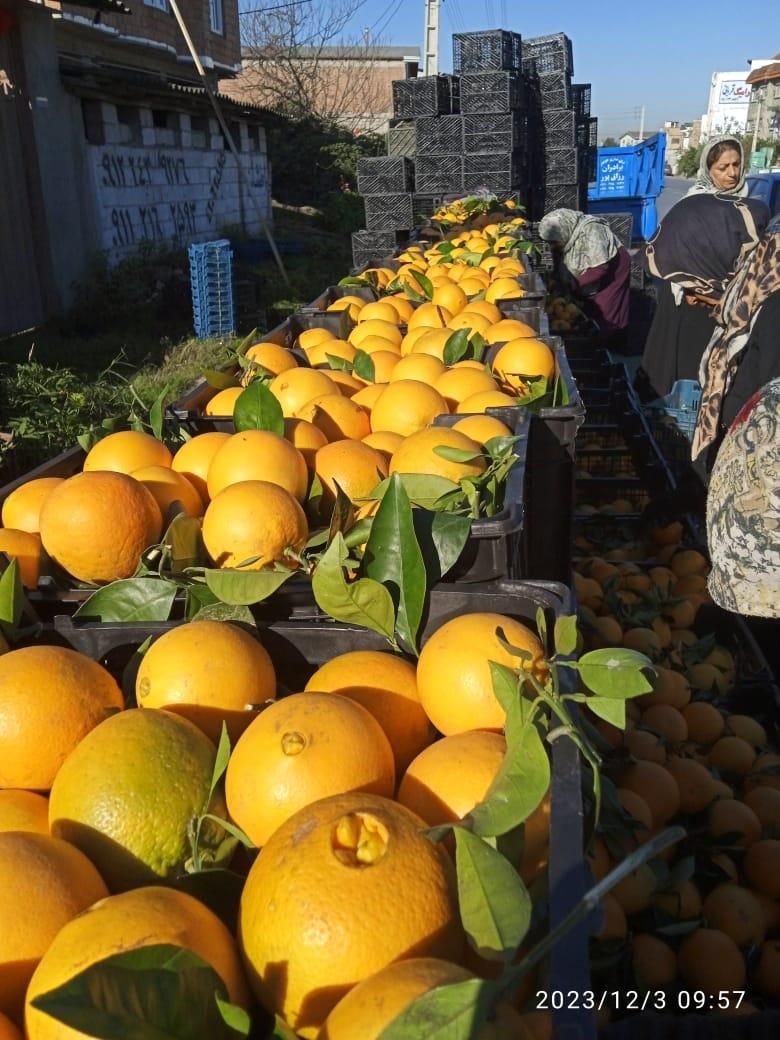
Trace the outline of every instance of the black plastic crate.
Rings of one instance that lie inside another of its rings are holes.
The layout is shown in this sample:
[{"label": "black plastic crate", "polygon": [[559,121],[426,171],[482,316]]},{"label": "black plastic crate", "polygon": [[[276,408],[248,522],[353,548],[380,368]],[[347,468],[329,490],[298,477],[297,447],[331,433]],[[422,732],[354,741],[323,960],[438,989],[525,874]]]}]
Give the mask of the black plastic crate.
[{"label": "black plastic crate", "polygon": [[460,87],[460,104],[462,113],[466,115],[507,113],[514,110],[526,108],[526,93],[524,76],[517,72],[488,72],[486,73],[473,73],[462,76]]},{"label": "black plastic crate", "polygon": [[596,180],[597,172],[597,156],[598,148],[579,148],[579,165],[580,173],[579,178],[581,183],[588,184]]},{"label": "black plastic crate", "polygon": [[542,126],[542,135],[545,151],[574,147],[577,142],[577,127],[575,111],[567,108],[559,109],[550,108],[543,111]]},{"label": "black plastic crate", "polygon": [[571,86],[569,74],[564,72],[552,72],[539,76],[539,86],[540,104],[543,111],[549,109],[571,109]]},{"label": "black plastic crate", "polygon": [[525,184],[525,172],[522,154],[517,152],[505,153],[486,153],[468,154],[463,157],[463,186],[465,191],[477,191],[483,188],[492,191],[509,191]]},{"label": "black plastic crate", "polygon": [[417,120],[416,129],[416,142],[417,154],[421,156],[429,156],[453,154],[459,153],[462,147],[463,127],[462,117],[458,115],[435,117],[425,117]]},{"label": "black plastic crate", "polygon": [[486,31],[453,34],[453,68],[456,74],[490,71],[517,70],[521,68],[523,55],[521,34],[502,30],[490,30]]},{"label": "black plastic crate", "polygon": [[529,259],[536,270],[547,271],[553,270],[554,266],[554,258],[550,244],[540,238],[538,231],[538,221],[529,221],[523,229],[525,236],[533,244],[534,249],[529,255]]},{"label": "black plastic crate", "polygon": [[522,52],[523,66],[534,70],[540,75],[545,73],[562,71],[570,75],[573,73],[573,54],[572,43],[569,37],[563,33],[557,33],[544,36],[522,39]]},{"label": "black plastic crate", "polygon": [[639,253],[631,256],[630,288],[642,291],[646,288],[647,278],[642,256]]},{"label": "black plastic crate", "polygon": [[515,111],[504,113],[485,113],[478,115],[463,115],[463,151],[466,155],[483,153],[510,152],[526,152],[529,146],[529,118],[526,112]]},{"label": "black plastic crate", "polygon": [[408,236],[396,231],[361,230],[353,233],[351,237],[353,262],[356,267],[360,267],[376,259],[394,256],[405,244]]},{"label": "black plastic crate", "polygon": [[609,226],[621,243],[626,249],[630,248],[632,240],[633,218],[631,214],[618,213],[608,214],[599,214],[600,219],[604,220]]},{"label": "black plastic crate", "polygon": [[316,311],[326,311],[330,305],[347,295],[355,296],[368,302],[376,302],[379,297],[371,286],[337,286],[328,287],[304,308],[305,312]]},{"label": "black plastic crate", "polygon": [[358,191],[362,196],[385,195],[412,191],[414,171],[413,165],[408,158],[401,156],[380,156],[376,157],[362,157],[357,162],[357,185]]},{"label": "black plastic crate", "polygon": [[546,154],[545,163],[546,181],[547,185],[568,184],[579,182],[580,162],[578,149],[572,147],[565,148],[549,149]]},{"label": "black plastic crate", "polygon": [[413,212],[415,221],[415,225],[427,224],[443,204],[443,195],[427,195],[415,194],[413,197]]},{"label": "black plastic crate", "polygon": [[387,151],[389,156],[399,156],[413,158],[416,152],[416,125],[414,121],[402,121],[389,128],[387,134]]},{"label": "black plastic crate", "polygon": [[460,109],[459,78],[448,74],[394,81],[392,85],[393,95],[393,108],[395,117],[405,119],[458,113]]},{"label": "black plastic crate", "polygon": [[417,155],[415,170],[415,183],[416,193],[435,195],[461,192],[463,188],[463,156],[459,154],[428,156]]},{"label": "black plastic crate", "polygon": [[579,148],[597,148],[598,144],[598,119],[594,117],[583,118],[578,116],[576,120],[575,142]]},{"label": "black plastic crate", "polygon": [[373,195],[364,198],[367,230],[388,231],[410,230],[414,225],[412,198],[411,192],[399,194]]},{"label": "black plastic crate", "polygon": [[[651,491],[643,480],[626,478],[595,478],[576,481],[576,498],[575,511],[579,518],[580,514],[589,515],[616,516],[641,514],[651,501]],[[595,508],[595,513],[590,511]]]},{"label": "black plastic crate", "polygon": [[591,84],[578,84],[572,83],[571,90],[572,106],[580,118],[590,117],[591,112]]},{"label": "black plastic crate", "polygon": [[584,209],[583,202],[586,195],[581,184],[574,183],[572,184],[550,184],[546,185],[543,196],[543,210],[545,214],[558,208]]}]

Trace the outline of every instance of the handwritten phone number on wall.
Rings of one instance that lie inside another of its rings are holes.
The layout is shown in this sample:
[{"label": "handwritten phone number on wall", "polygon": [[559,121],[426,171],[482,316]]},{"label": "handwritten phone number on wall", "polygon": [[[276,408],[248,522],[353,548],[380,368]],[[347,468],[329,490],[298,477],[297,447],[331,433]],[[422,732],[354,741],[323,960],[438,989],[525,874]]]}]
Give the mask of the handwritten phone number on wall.
[{"label": "handwritten phone number on wall", "polygon": [[649,1011],[692,1012],[738,1009],[746,995],[744,990],[730,990],[707,993],[703,991],[681,991],[668,993],[663,990],[638,991],[634,990],[574,991],[554,990],[548,991],[540,990],[535,994],[535,1009],[552,1011],[569,1010],[598,1011],[608,1009],[615,1012]]}]

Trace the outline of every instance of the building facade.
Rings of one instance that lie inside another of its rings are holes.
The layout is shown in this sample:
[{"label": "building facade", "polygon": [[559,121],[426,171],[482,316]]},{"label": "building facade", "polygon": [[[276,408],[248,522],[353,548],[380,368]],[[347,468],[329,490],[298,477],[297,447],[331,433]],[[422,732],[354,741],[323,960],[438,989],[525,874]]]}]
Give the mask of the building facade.
[{"label": "building facade", "polygon": [[773,62],[753,71],[749,76],[747,82],[751,90],[747,127],[748,133],[755,133],[758,139],[780,142],[780,54],[777,54]]},{"label": "building facade", "polygon": [[702,120],[702,135],[705,139],[724,134],[744,135],[747,131],[751,91],[751,87],[747,81],[751,73],[771,63],[771,59],[753,59],[748,62],[749,69],[732,72],[714,72],[711,78],[707,111]]},{"label": "building facade", "polygon": [[665,134],[667,139],[666,150],[666,161],[670,167],[673,174],[677,175],[679,162],[682,155],[691,148],[697,148],[701,141],[701,119],[690,122],[666,121],[660,131]]},{"label": "building facade", "polygon": [[[0,194],[0,225],[11,232],[0,236],[0,335],[32,326],[68,304],[74,287],[97,255],[115,263],[143,246],[174,247],[221,236],[230,227],[257,235],[271,215],[270,170],[263,127],[264,112],[221,96],[220,104],[238,151],[242,178],[166,0],[138,0],[131,15],[121,0],[83,0],[90,6],[0,0],[0,175],[5,189]],[[236,72],[240,64],[237,0],[182,0],[181,9],[215,90],[220,79]]]}]

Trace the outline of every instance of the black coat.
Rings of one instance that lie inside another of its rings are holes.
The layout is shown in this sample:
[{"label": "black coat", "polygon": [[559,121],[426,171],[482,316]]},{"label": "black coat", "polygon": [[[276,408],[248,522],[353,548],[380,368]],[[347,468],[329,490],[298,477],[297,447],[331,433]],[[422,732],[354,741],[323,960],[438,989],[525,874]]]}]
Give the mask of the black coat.
[{"label": "black coat", "polygon": [[741,356],[737,371],[729,391],[724,400],[721,415],[721,424],[727,429],[745,403],[770,380],[780,377],[780,290],[766,299],[760,311],[747,344]]}]

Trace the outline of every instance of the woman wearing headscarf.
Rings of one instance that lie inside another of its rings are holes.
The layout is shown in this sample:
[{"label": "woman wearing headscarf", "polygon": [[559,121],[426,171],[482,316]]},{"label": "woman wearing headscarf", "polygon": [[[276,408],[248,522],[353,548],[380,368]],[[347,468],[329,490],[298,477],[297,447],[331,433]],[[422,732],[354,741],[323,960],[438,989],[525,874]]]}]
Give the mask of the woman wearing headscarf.
[{"label": "woman wearing headscarf", "polygon": [[715,329],[714,310],[743,259],[754,249],[769,220],[768,208],[758,200],[726,193],[701,191],[685,198],[672,208],[647,246],[646,261],[649,270],[659,281],[657,307],[646,343],[636,386],[643,398],[662,397],[669,393],[677,380],[698,378],[701,359]]},{"label": "woman wearing headscarf", "polygon": [[630,257],[605,220],[568,209],[556,209],[544,216],[539,225],[539,235],[559,253],[565,278],[583,302],[583,309],[596,321],[606,342],[617,347],[627,328],[629,317]]},{"label": "woman wearing headscarf", "polygon": [[699,376],[702,389],[702,397],[692,449],[694,459],[716,442],[722,431],[730,426],[737,414],[758,389],[780,375],[780,219],[772,222],[756,248],[746,259],[726,290],[715,312],[716,329],[702,359]]},{"label": "woman wearing headscarf", "polygon": [[727,194],[740,197],[747,195],[746,174],[744,160],[744,150],[741,142],[728,135],[722,135],[708,141],[703,148],[697,177],[694,184],[687,193],[686,197],[697,194]]}]

